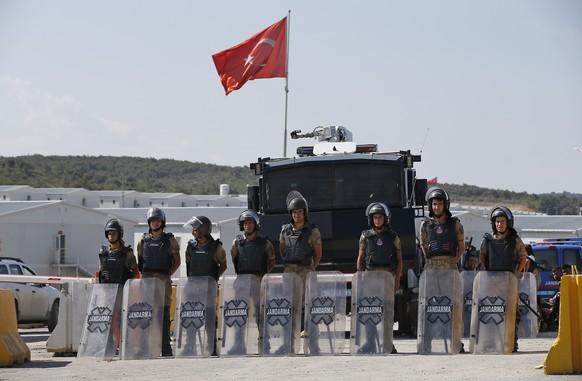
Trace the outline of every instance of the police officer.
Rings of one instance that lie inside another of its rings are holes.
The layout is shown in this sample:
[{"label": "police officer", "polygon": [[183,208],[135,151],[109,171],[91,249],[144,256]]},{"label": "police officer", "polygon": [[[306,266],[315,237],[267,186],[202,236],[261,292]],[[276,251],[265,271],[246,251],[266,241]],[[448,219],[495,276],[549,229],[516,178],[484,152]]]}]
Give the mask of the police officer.
[{"label": "police officer", "polygon": [[363,231],[359,240],[359,247],[357,269],[359,271],[389,271],[394,277],[395,281],[394,290],[398,290],[400,286],[400,281],[402,269],[402,259],[400,239],[395,231],[393,231],[389,223],[391,215],[389,208],[383,203],[376,202],[370,204],[366,210],[366,215],[370,229]]},{"label": "police officer", "polygon": [[[428,204],[429,214],[429,218],[424,218],[420,225],[420,246],[425,259],[424,270],[458,270],[458,263],[465,250],[465,243],[464,230],[462,225],[458,218],[452,216],[450,209],[450,198],[448,193],[444,189],[437,187],[430,187],[426,194],[426,200]],[[459,346],[461,347],[460,354],[465,352],[462,341]]]},{"label": "police officer", "polygon": [[237,274],[254,274],[261,280],[264,274],[271,271],[275,264],[274,248],[270,240],[264,236],[258,233],[260,226],[260,219],[256,212],[249,210],[244,210],[238,218],[239,228],[243,235],[238,235],[233,241],[231,249],[231,257]]},{"label": "police officer", "polygon": [[421,249],[426,260],[425,269],[446,270],[457,270],[457,264],[464,252],[464,230],[462,225],[458,218],[453,217],[449,210],[450,204],[450,199],[448,193],[443,189],[436,187],[431,187],[426,194],[426,200],[428,204],[429,213],[429,217],[422,220],[420,227],[420,239]]},{"label": "police officer", "polygon": [[115,300],[115,304],[113,316],[113,323],[112,328],[113,334],[119,344],[120,322],[119,315],[121,311],[121,294],[122,288],[126,281],[131,278],[138,278],[140,275],[136,258],[130,245],[126,246],[123,240],[124,229],[120,222],[117,218],[112,218],[107,221],[104,227],[104,232],[109,244],[108,246],[102,246],[99,256],[99,283],[119,284],[121,286]]},{"label": "police officer", "polygon": [[[365,214],[370,229],[363,231],[360,237],[357,264],[357,271],[386,271],[392,274],[395,280],[394,289],[395,291],[399,289],[402,269],[402,258],[400,238],[396,232],[391,229],[390,222],[391,213],[389,209],[384,203],[376,202],[369,204]],[[366,327],[367,341],[360,349],[360,353],[374,353],[377,333],[377,327],[367,323]],[[397,353],[394,345],[391,353]]]},{"label": "police officer", "polygon": [[[275,259],[274,248],[271,241],[263,235],[259,234],[260,226],[260,219],[256,212],[252,210],[245,210],[240,215],[238,219],[239,229],[244,234],[238,236],[233,240],[231,248],[231,255],[236,274],[254,274],[260,281],[265,274],[271,271],[275,264]],[[235,339],[236,343],[228,354],[243,354],[245,346],[244,341],[244,330],[237,330]],[[259,323],[259,335],[262,331],[262,324],[261,319],[256,319]],[[259,294],[250,297],[259,298]]]},{"label": "police officer", "polygon": [[109,246],[103,246],[99,255],[99,283],[117,283],[123,286],[128,279],[138,277],[139,273],[137,261],[130,245],[125,246],[123,239],[123,227],[118,219],[112,218],[106,222],[104,229],[105,231],[105,236],[109,242]]},{"label": "police officer", "polygon": [[213,238],[211,234],[212,228],[211,221],[205,216],[193,216],[184,226],[185,229],[191,229],[194,239],[189,240],[186,250],[185,255],[187,271],[187,276],[208,276],[218,281],[219,277],[227,270],[226,254],[221,241]]},{"label": "police officer", "polygon": [[[284,263],[284,272],[293,272],[299,275],[304,287],[309,271],[315,271],[322,257],[322,244],[320,232],[316,225],[308,221],[308,204],[304,197],[297,191],[291,191],[287,197],[287,208],[291,218],[290,223],[283,225],[279,238],[279,253]],[[307,334],[309,338],[310,353],[316,354],[320,351],[317,345],[317,332],[302,332],[302,335]],[[279,351],[285,350],[282,346]],[[302,301],[304,298],[304,293],[302,293]],[[301,322],[303,325],[303,317]]]},{"label": "police officer", "polygon": [[165,287],[164,309],[162,339],[162,357],[168,357],[173,356],[170,338],[170,312],[172,297],[172,284],[171,277],[179,267],[181,263],[178,243],[172,233],[165,233],[166,219],[165,213],[159,208],[154,207],[149,209],[146,216],[149,228],[148,233],[144,233],[137,245],[138,257],[138,266],[143,275],[143,278],[158,278],[164,283]]},{"label": "police officer", "polygon": [[[527,261],[527,254],[525,245],[514,228],[514,220],[513,215],[509,208],[502,205],[491,210],[490,218],[493,234],[486,233],[481,244],[480,253],[480,260],[488,271],[511,271],[516,277],[524,268]],[[517,340],[517,336],[519,321],[521,317],[520,309],[516,308],[515,339],[513,352],[517,352],[518,348]]]},{"label": "police officer", "polygon": [[479,254],[472,244],[470,248],[465,255],[465,258],[463,266],[461,270],[464,271],[478,271],[483,269],[483,267],[481,263],[480,264]]},{"label": "police officer", "polygon": [[297,192],[291,191],[288,197],[287,207],[291,220],[289,224],[283,224],[279,239],[279,253],[284,263],[284,272],[296,272],[301,278],[304,285],[308,273],[317,267],[322,256],[322,250],[321,235],[319,230],[316,225],[308,222],[308,208],[307,201]]},{"label": "police officer", "polygon": [[[212,237],[212,222],[205,216],[193,216],[189,221],[184,224],[184,229],[190,229],[194,238],[189,241],[186,249],[185,256],[187,271],[187,276],[205,276],[212,277],[216,282],[227,268],[226,254],[221,241]],[[206,323],[207,337],[211,337],[210,330],[216,328]],[[215,341],[212,345],[212,356],[216,355],[216,335],[214,335]],[[207,314],[212,312],[208,310]]]}]

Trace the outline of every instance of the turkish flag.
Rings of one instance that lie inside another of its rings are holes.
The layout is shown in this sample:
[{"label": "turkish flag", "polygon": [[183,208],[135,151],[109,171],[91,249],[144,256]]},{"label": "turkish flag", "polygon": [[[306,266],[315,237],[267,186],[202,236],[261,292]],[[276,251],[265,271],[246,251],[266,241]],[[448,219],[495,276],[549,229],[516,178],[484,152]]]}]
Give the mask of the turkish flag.
[{"label": "turkish flag", "polygon": [[249,80],[264,78],[285,77],[286,73],[287,17],[283,19],[265,29],[242,43],[213,55],[213,59],[222,84],[227,95],[231,92],[239,89]]},{"label": "turkish flag", "polygon": [[430,186],[436,186],[438,184],[438,180],[436,176],[435,178],[427,180],[427,185]]}]

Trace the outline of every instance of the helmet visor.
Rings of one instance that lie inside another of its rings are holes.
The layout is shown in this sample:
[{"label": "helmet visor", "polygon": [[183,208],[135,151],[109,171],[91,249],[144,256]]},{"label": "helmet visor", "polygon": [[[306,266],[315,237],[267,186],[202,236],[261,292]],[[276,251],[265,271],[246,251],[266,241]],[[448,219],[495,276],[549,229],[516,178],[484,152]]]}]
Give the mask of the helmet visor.
[{"label": "helmet visor", "polygon": [[183,228],[189,231],[191,230],[195,230],[204,223],[194,216],[183,225]]}]

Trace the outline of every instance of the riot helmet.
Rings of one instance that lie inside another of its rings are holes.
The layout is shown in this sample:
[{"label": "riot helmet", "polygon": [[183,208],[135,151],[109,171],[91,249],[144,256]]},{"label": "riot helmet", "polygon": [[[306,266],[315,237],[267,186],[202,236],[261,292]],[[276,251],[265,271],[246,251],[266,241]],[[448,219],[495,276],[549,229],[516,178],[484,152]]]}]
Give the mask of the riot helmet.
[{"label": "riot helmet", "polygon": [[108,232],[111,231],[117,231],[119,234],[119,239],[120,241],[123,237],[124,230],[123,227],[120,222],[117,218],[112,218],[107,221],[104,228],[104,233],[106,238],[108,238]]},{"label": "riot helmet", "polygon": [[450,217],[452,215],[449,210],[450,206],[450,200],[449,195],[444,189],[437,187],[432,187],[428,189],[425,199],[428,205],[429,213],[429,217],[433,217],[435,216],[434,212],[432,208],[432,199],[438,199],[443,200],[444,206],[444,213]]},{"label": "riot helmet", "polygon": [[161,209],[156,207],[153,207],[148,210],[147,215],[147,219],[148,225],[150,224],[150,220],[154,218],[159,218],[162,222],[161,229],[164,229],[166,224],[166,218],[165,214]]},{"label": "riot helmet", "polygon": [[212,224],[210,220],[205,216],[194,216],[183,225],[184,229],[189,230],[195,230],[199,238],[200,237],[206,237],[210,236],[212,229]]},{"label": "riot helmet", "polygon": [[507,231],[513,229],[514,221],[513,215],[509,208],[504,206],[500,206],[493,209],[490,214],[490,220],[493,232],[497,233],[495,221],[497,217],[506,217],[507,221]]},{"label": "riot helmet", "polygon": [[305,221],[308,221],[308,205],[306,200],[298,191],[292,190],[288,195],[286,201],[289,214],[291,216],[293,210],[302,209],[304,210],[305,217]]},{"label": "riot helmet", "polygon": [[383,203],[377,202],[369,204],[366,210],[365,214],[367,218],[369,227],[374,227],[373,216],[375,214],[380,214],[384,216],[384,225],[389,226],[389,222],[391,217],[391,213],[388,207]]},{"label": "riot helmet", "polygon": [[251,210],[246,210],[241,213],[241,214],[238,219],[239,227],[240,231],[244,231],[244,221],[254,221],[255,223],[255,227],[254,231],[258,231],[260,227],[260,219],[258,215],[255,211]]}]

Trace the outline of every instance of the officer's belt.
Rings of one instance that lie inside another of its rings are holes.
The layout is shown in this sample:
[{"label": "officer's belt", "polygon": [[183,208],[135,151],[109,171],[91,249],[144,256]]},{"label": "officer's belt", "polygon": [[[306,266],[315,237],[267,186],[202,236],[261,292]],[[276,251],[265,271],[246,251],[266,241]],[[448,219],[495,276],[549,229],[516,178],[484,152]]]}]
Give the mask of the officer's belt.
[{"label": "officer's belt", "polygon": [[429,258],[426,259],[436,263],[450,263],[454,261],[455,259],[455,257],[449,256],[437,256]]}]

